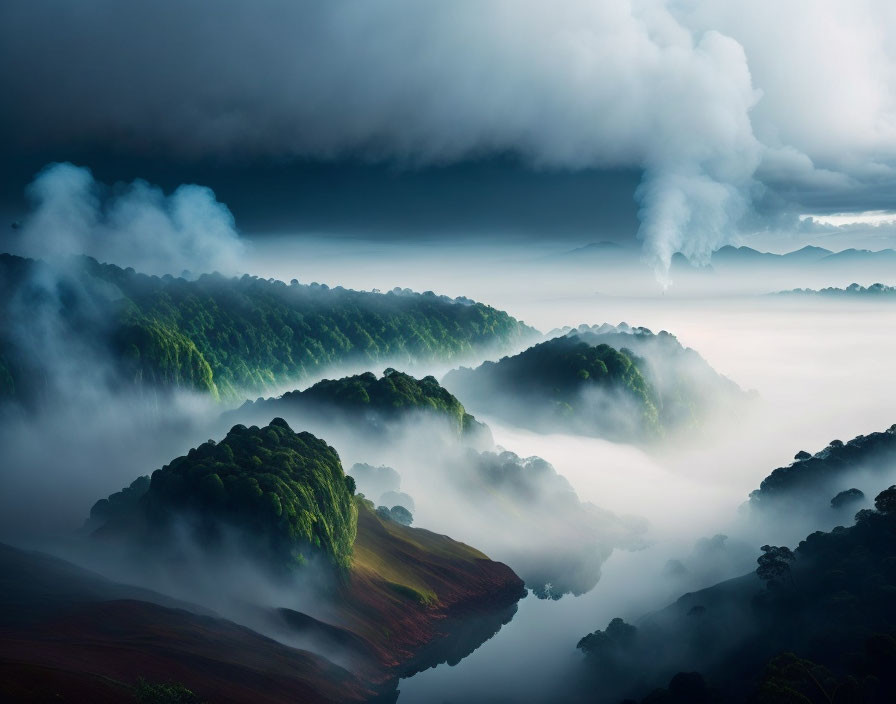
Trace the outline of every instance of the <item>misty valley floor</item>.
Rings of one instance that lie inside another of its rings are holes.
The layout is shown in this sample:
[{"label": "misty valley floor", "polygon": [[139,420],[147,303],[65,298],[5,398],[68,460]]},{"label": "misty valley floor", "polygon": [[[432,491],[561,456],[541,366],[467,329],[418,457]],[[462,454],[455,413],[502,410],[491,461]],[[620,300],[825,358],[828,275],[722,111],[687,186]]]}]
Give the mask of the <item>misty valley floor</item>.
[{"label": "misty valley floor", "polygon": [[[310,701],[362,701],[397,695],[400,702],[582,701],[583,654],[575,647],[580,638],[619,617],[635,624],[686,594],[753,571],[758,547],[764,543],[794,546],[810,532],[850,524],[848,512],[823,514],[812,523],[769,520],[759,525],[742,522],[740,507],[771,469],[788,465],[798,450],[819,451],[834,438],[847,439],[891,426],[891,392],[885,374],[895,351],[890,307],[880,302],[738,296],[718,299],[569,296],[536,299],[496,280],[494,296],[519,317],[545,326],[560,311],[572,321],[622,321],[674,332],[683,344],[697,349],[713,367],[757,395],[738,419],[710,419],[699,433],[651,445],[513,426],[500,418],[477,414],[476,421],[486,423],[497,447],[548,461],[582,500],[618,515],[647,520],[643,542],[616,549],[602,565],[598,585],[583,595],[541,600],[532,591],[517,603],[520,584],[505,574],[494,584],[503,597],[472,612],[414,610],[428,598],[425,588],[393,569],[397,565],[426,565],[428,584],[443,583],[443,604],[477,596],[462,589],[475,574],[417,551],[439,553],[438,540],[416,538],[396,553],[386,533],[405,530],[362,512],[363,536],[355,546],[358,569],[372,569],[358,584],[359,602],[331,622],[284,603],[281,623],[262,627],[227,610],[225,620],[179,610],[191,594],[160,582],[151,587],[183,601],[94,584],[83,588],[106,603],[40,613],[26,600],[53,594],[48,583],[76,584],[71,576],[30,581],[40,570],[10,558],[5,587],[21,601],[4,612],[4,668],[22,658],[32,663],[17,674],[10,697],[38,691],[55,677],[65,690],[104,701],[128,700],[134,678],[191,680],[209,701],[287,701],[299,691]],[[14,416],[5,429],[6,451],[16,470],[4,476],[4,486],[19,499],[1,517],[7,534],[23,534],[32,545],[81,524],[94,502],[212,437],[219,441],[238,417],[240,406],[219,419],[221,406],[201,398],[177,397],[168,408],[152,399],[108,405],[82,417],[62,409],[44,427]],[[425,496],[427,472],[434,471],[437,446],[426,439],[423,427],[409,426],[424,445],[402,459],[402,443],[351,442],[354,420],[337,431],[324,414],[314,415],[311,429],[336,447],[345,466],[392,456],[403,473],[401,487],[419,501],[413,525],[468,542],[462,550],[491,555],[476,539],[472,518],[444,495]],[[59,474],[59,491],[48,496],[45,484],[34,484],[29,467],[57,467],[62,456],[73,471]],[[418,361],[414,373],[442,376],[451,364]],[[80,670],[70,659],[74,647],[90,643],[80,663],[97,662]],[[401,623],[406,639],[398,644],[386,623]],[[267,406],[258,403],[256,422],[269,423]],[[885,485],[885,476],[868,479],[867,507],[874,482]],[[45,499],[50,509],[35,516],[31,508]],[[227,643],[227,658],[207,644]],[[345,652],[364,653],[359,660],[345,660]],[[674,563],[687,565],[687,575],[674,572]],[[350,364],[332,376],[360,371]],[[33,520],[41,530],[20,531]],[[111,570],[114,582],[129,582]],[[296,638],[301,631],[310,652]],[[65,555],[66,542],[53,551]]]}]

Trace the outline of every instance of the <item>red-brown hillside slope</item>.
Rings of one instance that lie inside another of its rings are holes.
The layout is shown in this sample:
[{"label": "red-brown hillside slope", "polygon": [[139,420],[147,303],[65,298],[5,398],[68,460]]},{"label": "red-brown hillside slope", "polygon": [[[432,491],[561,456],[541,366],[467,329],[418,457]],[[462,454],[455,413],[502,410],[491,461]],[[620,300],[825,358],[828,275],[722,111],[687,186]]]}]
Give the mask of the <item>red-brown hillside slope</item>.
[{"label": "red-brown hillside slope", "polygon": [[397,678],[443,661],[454,662],[476,648],[514,614],[516,601],[524,594],[522,582],[507,566],[445,536],[383,520],[361,503],[352,566],[345,584],[334,592],[322,622],[285,609],[275,617],[284,632],[296,629],[332,639],[350,656],[352,673],[311,652],[292,648],[224,619],[194,613],[152,592],[120,585],[53,558],[0,545],[0,698],[81,702],[133,701],[133,685],[139,679],[181,682],[207,702],[347,702],[368,700],[392,691]]}]

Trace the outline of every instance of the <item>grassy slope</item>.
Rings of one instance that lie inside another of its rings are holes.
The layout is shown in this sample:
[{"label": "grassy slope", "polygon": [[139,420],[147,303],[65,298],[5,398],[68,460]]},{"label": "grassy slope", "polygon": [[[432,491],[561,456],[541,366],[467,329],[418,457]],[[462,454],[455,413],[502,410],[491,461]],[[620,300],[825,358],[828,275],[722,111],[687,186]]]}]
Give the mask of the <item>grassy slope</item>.
[{"label": "grassy slope", "polygon": [[521,580],[505,565],[492,561],[475,549],[445,536],[383,520],[358,498],[358,530],[352,567],[344,584],[335,592],[331,612],[335,627],[294,612],[280,614],[281,625],[338,639],[341,649],[355,656],[352,673],[308,652],[290,648],[228,621],[185,611],[177,603],[145,590],[117,585],[62,561],[0,546],[0,695],[15,699],[44,697],[56,701],[131,701],[136,678],[181,682],[206,700],[217,702],[302,702],[359,701],[391,690],[399,677],[444,661],[456,662],[489,637],[514,614],[515,602],[524,594]]},{"label": "grassy slope", "polygon": [[[452,619],[461,620],[475,614],[486,619],[514,604],[524,593],[522,581],[504,564],[492,561],[478,550],[443,535],[381,519],[367,502],[359,499],[358,531],[350,577],[333,614],[343,627],[363,638],[379,668],[385,668],[390,676],[405,672],[421,664],[432,655],[439,659],[431,646],[441,639],[452,640]],[[421,651],[428,648],[433,652],[424,655]]]},{"label": "grassy slope", "polygon": [[116,584],[60,560],[0,545],[0,699],[12,701],[106,702],[133,701],[133,685],[140,676],[152,681],[180,681],[207,702],[262,703],[363,701],[374,693],[352,674],[311,653],[290,648],[226,620],[185,611],[169,600],[147,591]]}]

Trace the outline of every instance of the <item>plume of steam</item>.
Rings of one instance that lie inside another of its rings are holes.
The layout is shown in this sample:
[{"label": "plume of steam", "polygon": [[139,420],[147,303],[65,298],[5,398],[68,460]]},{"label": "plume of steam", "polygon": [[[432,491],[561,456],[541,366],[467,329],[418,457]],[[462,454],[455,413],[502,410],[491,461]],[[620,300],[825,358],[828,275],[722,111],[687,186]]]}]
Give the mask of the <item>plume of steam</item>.
[{"label": "plume of steam", "polygon": [[141,180],[109,189],[95,181],[89,169],[68,163],[57,163],[48,166],[38,174],[27,190],[34,207],[21,232],[18,247],[23,254],[38,257],[77,254],[87,254],[106,262],[132,267],[151,274],[179,273],[185,269],[235,273],[244,246],[236,231],[233,216],[225,205],[218,202],[210,189],[195,185],[182,185],[167,197],[160,189]]}]

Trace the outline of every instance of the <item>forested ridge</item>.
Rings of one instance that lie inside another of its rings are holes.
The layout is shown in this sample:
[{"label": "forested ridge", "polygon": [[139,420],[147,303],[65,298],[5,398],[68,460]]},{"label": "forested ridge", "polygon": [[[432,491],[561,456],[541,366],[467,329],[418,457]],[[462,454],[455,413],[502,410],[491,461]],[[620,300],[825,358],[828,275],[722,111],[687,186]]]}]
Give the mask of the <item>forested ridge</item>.
[{"label": "forested ridge", "polygon": [[501,415],[511,415],[525,425],[529,423],[585,427],[598,428],[609,423],[603,413],[594,417],[582,394],[592,390],[611,394],[620,405],[625,401],[632,402],[639,417],[632,420],[638,434],[659,435],[658,396],[640,369],[644,363],[627,348],[615,349],[605,344],[590,345],[574,336],[563,336],[536,345],[515,356],[502,358],[499,362],[486,362],[476,369],[463,368],[449,373],[445,379],[446,386],[473,405],[479,404]]},{"label": "forested ridge", "polygon": [[658,439],[671,431],[695,431],[717,411],[731,415],[747,397],[734,383],[715,372],[697,352],[682,346],[674,336],[664,331],[656,334],[645,328],[633,328],[623,323],[618,326],[607,325],[559,329],[547,334],[553,337],[514,356],[505,357],[496,362],[487,361],[475,369],[463,368],[448,373],[442,382],[477,414],[493,414],[518,425],[538,430],[574,432],[630,441]]},{"label": "forested ridge", "polygon": [[388,368],[379,379],[371,372],[331,380],[325,379],[302,391],[290,391],[278,398],[262,399],[246,403],[231,415],[242,418],[246,413],[284,414],[289,410],[302,410],[311,411],[324,407],[347,414],[362,412],[366,414],[375,413],[378,417],[388,420],[416,411],[432,414],[446,419],[459,433],[487,432],[482,424],[469,414],[457,398],[440,385],[435,377],[429,376],[419,379],[405,373]]},{"label": "forested ridge", "polygon": [[[506,349],[535,331],[503,312],[481,303],[450,299],[428,292],[420,294],[397,290],[383,294],[253,277],[229,278],[214,273],[195,279],[149,276],[84,257],[71,258],[61,266],[0,254],[0,295],[9,320],[28,322],[45,315],[59,316],[61,330],[55,337],[78,336],[91,355],[110,354],[116,374],[128,382],[167,387],[184,387],[227,397],[263,390],[292,380],[301,379],[337,363],[400,362],[462,359],[477,352]],[[0,336],[0,394],[25,397],[40,387],[42,377],[35,354],[10,330]]]},{"label": "forested ridge", "polygon": [[[838,492],[845,490],[850,482],[857,481],[857,474],[862,471],[869,477],[878,475],[889,476],[896,453],[896,424],[883,431],[858,436],[846,442],[836,439],[814,455],[802,450],[796,454],[791,464],[774,470],[762,481],[759,488],[750,494],[750,506],[757,509],[783,507],[789,505],[791,510],[800,505],[804,507],[820,502],[823,506]],[[865,476],[860,481],[868,481]]]},{"label": "forested ridge", "polygon": [[125,489],[97,502],[91,510],[91,521],[103,535],[124,535],[146,545],[166,544],[175,521],[185,517],[193,522],[195,539],[209,548],[217,548],[226,527],[237,529],[256,553],[278,569],[302,563],[313,553],[323,553],[338,566],[348,569],[357,528],[357,510],[353,499],[354,481],[345,475],[338,455],[333,448],[309,433],[295,433],[284,420],[276,418],[266,427],[235,425],[219,444],[210,440],[152,473],[151,478],[141,477]]},{"label": "forested ridge", "polygon": [[577,647],[586,654],[586,670],[600,682],[612,677],[633,694],[675,674],[668,686],[656,690],[644,699],[642,704],[721,704],[731,702],[757,704],[880,704],[892,702],[896,684],[896,611],[892,597],[896,591],[896,485],[877,494],[873,508],[858,511],[854,525],[811,534],[793,550],[779,546],[762,545],[756,573],[685,595],[667,609],[647,616],[633,626],[616,617],[607,627],[582,637]]}]

